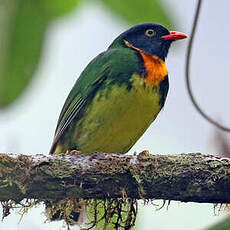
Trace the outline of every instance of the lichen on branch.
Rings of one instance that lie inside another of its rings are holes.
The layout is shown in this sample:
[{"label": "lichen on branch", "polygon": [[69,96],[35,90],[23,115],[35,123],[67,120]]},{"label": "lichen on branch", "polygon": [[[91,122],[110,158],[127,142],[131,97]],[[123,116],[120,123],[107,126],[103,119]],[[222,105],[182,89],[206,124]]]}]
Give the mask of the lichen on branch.
[{"label": "lichen on branch", "polygon": [[230,203],[230,160],[227,158],[221,158],[209,155],[195,154],[161,155],[153,155],[145,151],[137,155],[127,155],[103,153],[98,153],[74,155],[62,155],[48,156],[39,154],[33,155],[0,154],[0,201],[14,200],[18,202],[25,198],[29,199],[50,200],[54,200],[70,198],[79,199],[94,199],[121,198],[125,195],[126,197],[138,199],[157,199],[212,203]]},{"label": "lichen on branch", "polygon": [[106,229],[106,226],[112,226],[112,229],[129,229],[134,226],[137,213],[137,199],[142,199],[146,201],[154,199],[175,200],[187,202],[224,203],[230,203],[230,159],[196,153],[172,155],[151,155],[148,151],[144,151],[139,154],[129,155],[103,153],[81,154],[73,155],[69,154],[51,155],[30,155],[0,154],[0,199],[3,209],[3,217],[7,216],[12,209],[20,207],[22,214],[26,212],[33,206],[43,203],[46,207],[45,212],[48,220],[63,220],[68,225],[79,224],[81,210],[85,209],[89,221],[86,229],[90,229],[95,226]]}]

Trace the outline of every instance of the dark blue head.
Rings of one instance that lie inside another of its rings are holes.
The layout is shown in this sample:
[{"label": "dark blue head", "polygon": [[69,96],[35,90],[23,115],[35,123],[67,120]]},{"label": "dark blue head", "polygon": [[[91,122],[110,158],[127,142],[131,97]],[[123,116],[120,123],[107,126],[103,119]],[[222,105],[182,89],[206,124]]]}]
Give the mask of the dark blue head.
[{"label": "dark blue head", "polygon": [[165,60],[166,56],[167,56],[168,50],[172,42],[176,40],[183,39],[187,37],[185,34],[178,32],[173,31],[171,32],[163,26],[159,24],[151,23],[144,23],[146,24],[141,24],[133,27],[123,33],[116,39],[115,40],[110,47],[113,47],[118,45],[118,43],[128,48],[138,49],[145,52],[146,53],[151,55],[155,55],[159,57],[163,60]]}]

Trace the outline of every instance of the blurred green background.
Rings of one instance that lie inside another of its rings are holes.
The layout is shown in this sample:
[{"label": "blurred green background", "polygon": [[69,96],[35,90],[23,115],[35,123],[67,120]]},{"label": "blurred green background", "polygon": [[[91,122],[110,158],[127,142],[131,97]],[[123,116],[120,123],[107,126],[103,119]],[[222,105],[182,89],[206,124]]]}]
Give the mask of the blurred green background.
[{"label": "blurred green background", "polygon": [[[156,22],[164,25],[171,29],[190,33],[195,6],[195,1],[157,0],[29,0],[0,0],[0,152],[31,153],[48,153],[59,113],[67,95],[77,78],[90,60],[108,47],[114,38],[132,25],[147,22]],[[170,92],[164,110],[155,122],[132,149],[130,153],[147,149],[154,153],[170,153],[193,152],[215,153],[219,150],[216,142],[213,128],[200,117],[192,106],[187,94],[184,83],[184,73],[185,53],[187,41],[182,41],[181,45],[173,46],[170,51],[167,61],[170,80]],[[195,51],[192,62],[192,82],[194,91],[203,107],[219,119],[226,123],[230,121],[224,114],[230,114],[228,103],[230,79],[224,76],[228,74],[229,50],[228,38],[230,34],[229,29],[223,25],[230,20],[228,10],[230,5],[229,1],[223,1],[221,9],[216,1],[212,0],[204,4],[194,47]],[[155,211],[155,208],[161,206],[161,201],[156,201],[156,207],[152,205],[141,205],[137,222],[136,229],[157,230],[169,229],[174,230],[198,230],[205,229],[222,220],[226,214],[214,215],[212,204],[200,204],[171,202],[168,210]],[[6,218],[0,225],[0,229],[32,229],[36,230],[45,229],[62,229],[62,223],[44,223],[43,206],[35,208],[18,223],[20,216],[13,214]],[[210,229],[230,229],[227,218],[222,224]]]}]

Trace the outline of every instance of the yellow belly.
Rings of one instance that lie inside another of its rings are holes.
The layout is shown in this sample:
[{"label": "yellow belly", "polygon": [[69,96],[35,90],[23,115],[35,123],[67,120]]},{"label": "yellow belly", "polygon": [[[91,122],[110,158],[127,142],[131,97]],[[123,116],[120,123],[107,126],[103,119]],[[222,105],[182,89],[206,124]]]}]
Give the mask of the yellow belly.
[{"label": "yellow belly", "polygon": [[154,120],[161,109],[159,104],[160,96],[158,87],[148,87],[142,78],[135,75],[132,77],[133,87],[129,90],[127,90],[126,85],[118,86],[120,85],[115,85],[111,88],[97,93],[89,107],[87,109],[84,117],[78,123],[75,128],[75,133],[73,141],[75,141],[83,153],[88,153],[97,151],[102,152],[116,152],[125,153],[131,148],[142,135]]}]

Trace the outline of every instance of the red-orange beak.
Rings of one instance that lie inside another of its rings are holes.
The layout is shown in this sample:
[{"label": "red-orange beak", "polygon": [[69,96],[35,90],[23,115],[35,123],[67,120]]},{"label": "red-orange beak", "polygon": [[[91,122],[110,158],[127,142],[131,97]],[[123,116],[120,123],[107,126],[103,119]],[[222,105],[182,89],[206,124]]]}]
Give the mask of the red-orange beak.
[{"label": "red-orange beak", "polygon": [[187,38],[187,35],[183,33],[175,31],[170,31],[170,34],[162,36],[160,37],[166,40],[179,40]]}]

